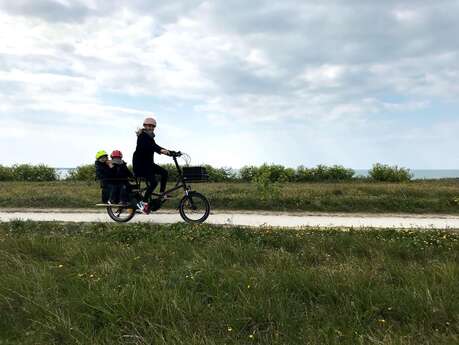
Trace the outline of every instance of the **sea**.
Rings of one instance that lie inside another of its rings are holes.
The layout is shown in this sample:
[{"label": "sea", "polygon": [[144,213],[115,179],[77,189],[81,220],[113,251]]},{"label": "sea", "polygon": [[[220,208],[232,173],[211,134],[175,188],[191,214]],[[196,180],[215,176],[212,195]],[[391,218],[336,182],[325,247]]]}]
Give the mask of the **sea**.
[{"label": "sea", "polygon": [[60,179],[64,179],[68,177],[71,172],[72,171],[76,169],[77,168],[55,168],[55,170],[59,178]]},{"label": "sea", "polygon": [[[413,179],[442,179],[455,178],[459,178],[459,170],[453,169],[414,169],[409,171],[414,175]],[[56,170],[60,179],[65,179],[74,168],[56,168]],[[369,169],[354,169],[356,173],[355,176],[360,176],[364,177],[368,176]]]}]

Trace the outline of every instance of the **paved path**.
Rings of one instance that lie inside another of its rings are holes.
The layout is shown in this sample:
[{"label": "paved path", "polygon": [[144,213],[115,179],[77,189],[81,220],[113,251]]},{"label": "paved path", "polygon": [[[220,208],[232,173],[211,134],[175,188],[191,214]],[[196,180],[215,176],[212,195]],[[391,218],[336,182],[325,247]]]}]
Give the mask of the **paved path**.
[{"label": "paved path", "polygon": [[[384,215],[352,214],[276,213],[271,213],[263,211],[257,212],[244,212],[216,211],[209,216],[207,223],[214,224],[225,224],[253,226],[299,227],[303,226],[326,227],[358,227],[393,228],[446,229],[459,229],[459,216],[435,215]],[[60,211],[55,210],[48,212],[42,210],[32,212],[0,211],[0,223],[15,220],[82,222],[113,222],[106,213],[96,212],[80,212]],[[136,215],[131,222],[171,223],[183,221],[177,212],[166,211],[147,215]]]}]

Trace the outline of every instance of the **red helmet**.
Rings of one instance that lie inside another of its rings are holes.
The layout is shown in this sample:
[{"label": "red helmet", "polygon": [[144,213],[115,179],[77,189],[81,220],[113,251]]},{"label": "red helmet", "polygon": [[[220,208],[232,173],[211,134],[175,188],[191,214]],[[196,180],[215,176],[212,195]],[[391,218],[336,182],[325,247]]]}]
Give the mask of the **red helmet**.
[{"label": "red helmet", "polygon": [[122,152],[118,150],[114,150],[111,154],[111,156],[110,154],[111,158],[121,158],[123,157]]}]

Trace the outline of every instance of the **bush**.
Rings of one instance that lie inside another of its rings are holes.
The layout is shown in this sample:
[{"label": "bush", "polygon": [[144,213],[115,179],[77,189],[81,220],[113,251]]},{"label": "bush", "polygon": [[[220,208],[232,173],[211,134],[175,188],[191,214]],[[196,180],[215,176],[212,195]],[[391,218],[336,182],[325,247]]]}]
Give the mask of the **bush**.
[{"label": "bush", "polygon": [[272,182],[286,182],[293,181],[295,173],[294,169],[286,168],[281,165],[276,165],[272,164],[272,165],[263,164],[258,170],[255,176],[255,179],[258,183],[260,180]]},{"label": "bush", "polygon": [[55,169],[42,164],[35,166],[27,164],[23,164],[19,165],[13,165],[11,168],[12,180],[19,181],[54,181],[58,179],[58,177]]},{"label": "bush", "polygon": [[245,182],[252,182],[257,174],[259,168],[254,166],[245,166],[240,169],[239,174],[240,179]]},{"label": "bush", "polygon": [[295,181],[298,182],[307,182],[314,181],[314,177],[313,170],[312,168],[307,168],[303,166],[299,166],[296,171],[295,176]]},{"label": "bush", "polygon": [[334,165],[330,167],[324,166],[319,165],[316,169],[316,174],[318,179],[322,181],[326,180],[333,181],[347,180],[351,180],[355,173],[354,169],[348,169],[338,165]]},{"label": "bush", "polygon": [[67,180],[80,181],[94,181],[96,178],[96,172],[95,165],[93,164],[89,164],[87,165],[83,165],[71,170],[67,178],[66,177]]},{"label": "bush", "polygon": [[351,180],[355,174],[355,171],[352,169],[348,169],[338,165],[330,166],[330,167],[323,165],[319,165],[314,168],[307,168],[303,166],[299,166],[296,171],[294,180],[297,182],[302,182],[325,181],[340,181]]},{"label": "bush", "polygon": [[0,165],[0,181],[11,181],[14,179],[13,176],[13,172],[12,168]]},{"label": "bush", "polygon": [[413,174],[411,173],[409,169],[401,167],[395,166],[384,165],[377,162],[369,172],[369,176],[372,180],[376,181],[387,182],[405,182],[409,181],[413,178]]},{"label": "bush", "polygon": [[234,181],[236,178],[236,174],[231,168],[225,167],[219,168],[215,168],[209,165],[203,165],[206,169],[209,176],[209,181],[212,182],[227,182]]}]

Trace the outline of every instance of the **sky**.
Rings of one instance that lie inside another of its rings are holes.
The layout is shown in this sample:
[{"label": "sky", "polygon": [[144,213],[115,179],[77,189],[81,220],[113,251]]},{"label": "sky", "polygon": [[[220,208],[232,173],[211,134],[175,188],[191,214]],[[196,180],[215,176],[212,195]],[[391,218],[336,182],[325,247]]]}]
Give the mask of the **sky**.
[{"label": "sky", "polygon": [[[72,167],[93,162],[96,151],[120,149],[129,164],[136,145],[136,131],[148,115],[157,119],[156,142],[164,148],[188,152],[194,164],[239,168],[244,165],[279,164],[290,167],[340,164],[353,169],[368,168],[377,162],[417,169],[459,169],[459,40],[459,1],[396,0],[308,0],[228,0],[222,1],[172,0],[0,0],[0,164],[42,163],[55,167]],[[156,157],[157,163],[169,163],[170,157]]]}]

